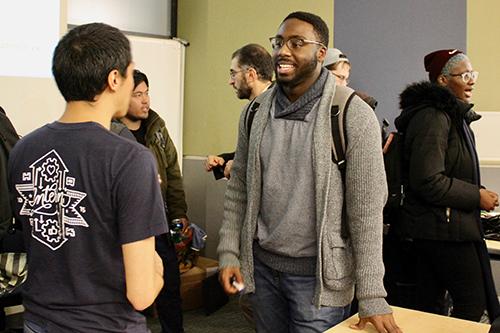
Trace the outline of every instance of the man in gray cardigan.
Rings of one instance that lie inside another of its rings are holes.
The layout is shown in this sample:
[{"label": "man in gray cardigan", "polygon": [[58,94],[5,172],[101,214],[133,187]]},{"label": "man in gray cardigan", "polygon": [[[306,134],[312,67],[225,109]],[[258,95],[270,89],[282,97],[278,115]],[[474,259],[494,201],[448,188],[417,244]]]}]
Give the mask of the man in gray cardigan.
[{"label": "man in gray cardigan", "polygon": [[[220,279],[226,293],[233,294],[244,284],[243,292],[250,293],[258,332],[322,332],[345,319],[349,313],[349,305],[353,298],[355,285],[361,319],[355,328],[362,329],[369,321],[381,332],[401,332],[394,321],[391,310],[384,298],[382,250],[382,212],[387,194],[378,123],[373,111],[357,95],[353,98],[346,116],[346,129],[347,137],[345,190],[338,166],[332,162],[332,141],[330,123],[330,110],[336,87],[334,77],[322,66],[328,43],[328,28],[323,20],[314,14],[295,11],[285,18],[271,42],[277,85],[259,96],[260,107],[254,118],[249,136],[245,112],[240,118],[238,142],[230,181],[225,195],[224,214],[218,249],[221,270]],[[345,210],[345,223],[341,222],[343,206]]]}]

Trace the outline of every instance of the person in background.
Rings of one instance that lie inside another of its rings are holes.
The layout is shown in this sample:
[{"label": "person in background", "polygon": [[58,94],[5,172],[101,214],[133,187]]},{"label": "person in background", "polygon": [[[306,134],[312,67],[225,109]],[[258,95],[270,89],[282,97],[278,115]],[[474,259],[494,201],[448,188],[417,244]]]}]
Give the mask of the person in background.
[{"label": "person in background", "polygon": [[7,166],[9,154],[15,144],[19,140],[19,136],[3,108],[0,105],[0,243],[11,223],[13,215],[11,205],[8,185]]},{"label": "person in background", "polygon": [[[233,53],[231,59],[231,63],[229,75],[229,84],[235,89],[236,95],[239,99],[253,100],[272,85],[273,68],[271,56],[262,45],[254,44],[247,44]],[[234,156],[234,152],[217,155],[209,155],[204,164],[206,171],[211,171],[215,168],[222,168],[224,176],[229,179]]]},{"label": "person in background", "polygon": [[[235,294],[244,286],[243,293],[249,293],[258,332],[322,332],[344,320],[348,315],[356,284],[360,310],[360,321],[352,327],[362,330],[369,321],[381,332],[401,332],[394,320],[391,309],[384,298],[382,251],[382,211],[387,193],[378,123],[373,111],[357,95],[352,98],[345,121],[349,145],[346,151],[346,183],[344,184],[337,165],[332,162],[330,116],[332,99],[336,88],[334,79],[322,65],[326,53],[329,37],[327,24],[315,14],[294,11],[283,20],[276,35],[270,38],[276,81],[276,85],[259,96],[261,103],[253,121],[251,132],[247,133],[244,112],[240,118],[238,141],[234,162],[224,201],[224,216],[220,230],[218,250],[221,283],[228,294]],[[347,219],[342,223],[343,206]]]},{"label": "person in background", "polygon": [[72,28],[59,42],[54,52],[52,70],[58,87],[66,102],[65,111],[59,119],[23,137],[11,152],[9,160],[10,189],[15,219],[21,223],[27,248],[29,273],[23,288],[24,332],[117,332],[148,333],[145,317],[135,310],[142,310],[152,304],[163,285],[163,265],[154,248],[154,236],[168,232],[158,180],[156,164],[150,152],[142,146],[119,137],[109,131],[111,118],[126,115],[133,86],[133,65],[129,41],[118,29],[102,23],[91,23]]},{"label": "person in background", "polygon": [[[132,133],[137,141],[148,148],[153,153],[158,167],[161,189],[168,220],[172,228],[176,224],[180,224],[183,233],[188,232],[189,222],[187,216],[187,207],[182,177],[178,161],[177,151],[168,133],[165,122],[157,113],[150,108],[149,81],[145,74],[136,69],[133,73],[134,88],[131,94],[130,104],[127,113],[120,120]],[[155,302],[163,333],[175,333],[184,332],[183,325],[182,302],[180,294],[180,272],[174,244],[169,234],[164,234],[156,237],[156,248],[163,262],[165,283]]]},{"label": "person in background", "polygon": [[480,209],[491,211],[498,206],[498,194],[481,186],[480,171],[473,133],[470,124],[481,117],[472,110],[471,102],[478,75],[466,54],[458,50],[447,49],[433,52],[424,57],[425,70],[429,73],[429,81],[420,82],[409,85],[400,95],[401,114],[395,120],[396,129],[404,134],[403,171],[408,180],[400,220],[391,227],[400,238],[412,240],[416,258],[417,309],[442,314],[442,306],[445,290],[450,293],[453,303],[452,316],[478,322],[486,308],[492,320],[498,316],[498,301],[494,287],[480,219]]},{"label": "person in background", "polygon": [[[326,68],[335,76],[336,84],[342,86],[348,86],[351,68],[351,64],[349,60],[345,54],[340,50],[336,48],[328,48],[326,56],[323,65]],[[374,111],[378,104],[378,101],[374,98],[361,91],[356,91],[356,94],[362,99],[363,99]]]}]

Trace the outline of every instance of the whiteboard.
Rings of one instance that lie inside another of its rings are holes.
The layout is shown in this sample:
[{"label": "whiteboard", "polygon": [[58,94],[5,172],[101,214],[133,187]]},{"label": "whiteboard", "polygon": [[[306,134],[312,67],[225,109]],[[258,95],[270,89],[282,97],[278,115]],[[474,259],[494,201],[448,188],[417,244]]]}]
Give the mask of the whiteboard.
[{"label": "whiteboard", "polygon": [[134,36],[128,36],[131,43],[133,60],[135,63],[135,67],[147,75],[149,82],[149,91],[151,99],[151,108],[161,116],[165,120],[167,128],[176,148],[178,153],[179,162],[182,170],[182,161],[183,107],[184,85],[184,67],[185,47],[179,42],[174,40]]},{"label": "whiteboard", "polygon": [[[183,121],[184,65],[185,47],[180,42],[172,40],[132,36],[128,36],[131,43],[133,58],[137,68],[144,72],[148,77],[150,85],[151,107],[165,120],[168,131],[177,149],[180,164],[182,167],[182,137]],[[57,88],[53,78],[0,77],[0,88],[2,92],[0,103],[7,113],[9,117],[20,134],[24,135],[36,129],[59,118],[64,111],[65,103]]]}]

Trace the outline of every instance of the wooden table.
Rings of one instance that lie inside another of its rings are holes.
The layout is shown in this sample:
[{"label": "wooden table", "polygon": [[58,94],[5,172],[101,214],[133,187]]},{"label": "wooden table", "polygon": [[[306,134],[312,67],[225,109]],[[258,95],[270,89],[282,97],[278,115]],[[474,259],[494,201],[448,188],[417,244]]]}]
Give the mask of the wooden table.
[{"label": "wooden table", "polygon": [[489,253],[492,254],[496,255],[500,255],[500,241],[490,240],[487,239],[486,242],[487,248]]},{"label": "wooden table", "polygon": [[[488,333],[490,325],[443,316],[417,311],[393,306],[394,316],[397,323],[404,333]],[[377,332],[373,325],[369,324],[361,331],[350,329],[349,325],[357,323],[358,317],[356,314],[338,325],[324,332],[327,333],[356,333],[358,332],[373,333]]]}]

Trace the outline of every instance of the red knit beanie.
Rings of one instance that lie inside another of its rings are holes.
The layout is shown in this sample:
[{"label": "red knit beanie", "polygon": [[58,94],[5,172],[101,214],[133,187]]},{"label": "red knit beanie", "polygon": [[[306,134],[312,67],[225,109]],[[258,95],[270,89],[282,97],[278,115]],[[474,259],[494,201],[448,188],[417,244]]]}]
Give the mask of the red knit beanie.
[{"label": "red knit beanie", "polygon": [[431,82],[436,82],[437,78],[441,73],[442,70],[450,58],[458,54],[464,53],[462,51],[455,49],[448,49],[444,50],[440,50],[427,54],[424,58],[424,65],[425,69],[429,74],[429,78]]}]

